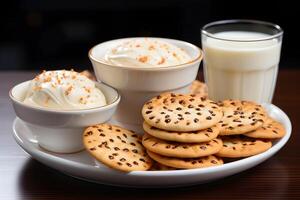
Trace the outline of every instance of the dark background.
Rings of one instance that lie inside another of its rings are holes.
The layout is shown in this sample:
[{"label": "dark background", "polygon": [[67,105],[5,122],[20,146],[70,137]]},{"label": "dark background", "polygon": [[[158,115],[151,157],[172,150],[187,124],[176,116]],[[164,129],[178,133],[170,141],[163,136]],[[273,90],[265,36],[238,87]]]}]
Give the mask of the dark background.
[{"label": "dark background", "polygon": [[300,15],[299,7],[291,1],[252,1],[182,0],[114,0],[107,1],[95,0],[80,1],[76,0],[21,0],[19,1],[12,1],[8,4],[1,3],[0,21],[1,25],[0,40],[0,70],[24,70],[70,68],[71,66],[76,69],[91,69],[91,65],[88,59],[87,52],[94,45],[101,42],[117,38],[139,36],[151,36],[173,38],[187,41],[200,46],[200,28],[205,24],[216,20],[240,18],[247,19],[254,19],[268,21],[281,25],[285,32],[284,37],[280,68],[295,68],[300,67],[300,47],[298,30]]}]

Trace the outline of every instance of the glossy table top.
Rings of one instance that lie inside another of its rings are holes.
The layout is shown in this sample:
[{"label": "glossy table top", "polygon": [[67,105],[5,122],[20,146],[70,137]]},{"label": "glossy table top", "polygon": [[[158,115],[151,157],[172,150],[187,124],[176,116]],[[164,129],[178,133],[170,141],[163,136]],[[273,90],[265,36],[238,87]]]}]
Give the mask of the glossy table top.
[{"label": "glossy table top", "polygon": [[34,199],[62,199],[66,200],[70,199],[74,200],[81,199],[119,199],[123,200],[128,199],[196,199],[300,199],[300,121],[300,70],[281,70],[279,74],[276,91],[273,103],[286,112],[289,116],[292,122],[293,128],[292,136],[286,146],[278,153],[273,157],[260,165],[245,172],[211,183],[189,187],[173,189],[132,189],[104,186],[86,182],[69,177],[41,164],[33,159],[18,146],[13,139],[12,134],[12,123],[15,116],[14,112],[8,97],[8,91],[14,85],[25,80],[31,79],[35,73],[27,72],[0,72],[0,200]]}]

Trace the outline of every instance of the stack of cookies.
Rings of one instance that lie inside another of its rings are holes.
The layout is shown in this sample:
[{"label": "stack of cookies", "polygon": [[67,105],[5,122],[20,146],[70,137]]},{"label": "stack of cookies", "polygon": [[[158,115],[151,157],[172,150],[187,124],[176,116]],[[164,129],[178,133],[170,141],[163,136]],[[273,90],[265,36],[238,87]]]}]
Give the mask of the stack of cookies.
[{"label": "stack of cookies", "polygon": [[267,114],[263,107],[253,102],[236,100],[226,100],[218,104],[222,109],[224,114],[222,119],[218,124],[220,131],[219,135],[223,142],[223,146],[217,155],[221,157],[232,158],[237,158],[246,157],[258,154],[263,152],[271,148],[273,139],[277,139],[283,137],[285,134],[285,129],[283,125],[273,119],[269,116]]},{"label": "stack of cookies", "polygon": [[143,126],[145,133],[142,140],[142,143],[147,150],[148,155],[161,165],[179,169],[199,168],[204,167],[219,165],[223,164],[223,161],[214,155],[219,152],[223,146],[222,140],[217,138],[220,131],[218,123],[223,116],[222,109],[214,102],[204,98],[200,95],[193,94],[189,95],[166,93],[158,96],[150,100],[143,106],[142,113],[144,120],[145,120]]},{"label": "stack of cookies", "polygon": [[95,159],[112,168],[126,172],[138,170],[169,170],[199,168],[219,165],[223,164],[223,160],[242,158],[259,154],[271,148],[273,140],[281,138],[285,135],[285,130],[284,126],[270,117],[261,105],[249,101],[231,100],[227,100],[217,103],[207,99],[201,94],[184,94],[164,93],[150,100],[143,106],[142,113],[144,119],[143,128],[145,132],[142,138],[134,132],[115,125],[105,124],[99,124],[86,128],[83,134],[83,142],[86,149]]}]

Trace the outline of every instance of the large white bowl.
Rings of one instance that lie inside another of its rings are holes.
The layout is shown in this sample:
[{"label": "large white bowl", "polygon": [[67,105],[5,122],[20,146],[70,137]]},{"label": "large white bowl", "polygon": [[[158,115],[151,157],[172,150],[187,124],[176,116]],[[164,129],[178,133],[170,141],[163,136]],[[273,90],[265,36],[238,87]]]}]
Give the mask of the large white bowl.
[{"label": "large white bowl", "polygon": [[141,110],[143,105],[146,101],[159,94],[166,91],[171,91],[179,93],[187,93],[190,85],[196,78],[199,66],[202,59],[202,51],[197,46],[183,41],[161,38],[156,38],[170,43],[183,49],[192,57],[190,62],[174,66],[166,67],[140,67],[126,66],[126,67],[107,64],[103,59],[106,52],[113,47],[128,40],[136,39],[134,38],[126,38],[122,39],[112,40],[94,46],[89,52],[89,57],[92,63],[97,79],[117,89],[122,97],[121,101],[113,118],[120,122],[122,126],[133,129],[137,132],[142,132],[141,125],[143,120],[141,114]]},{"label": "large white bowl", "polygon": [[102,184],[132,187],[154,187],[158,188],[169,187],[175,187],[203,183],[211,181],[235,174],[253,167],[259,164],[272,156],[284,146],[290,137],[292,128],[290,120],[284,112],[274,105],[264,105],[270,115],[285,125],[286,135],[282,138],[274,143],[273,147],[263,153],[219,166],[206,168],[183,170],[159,171],[136,171],[128,173],[121,172],[108,168],[104,165],[98,166],[93,158],[85,151],[72,154],[56,154],[45,151],[40,148],[33,134],[24,124],[20,119],[16,119],[13,125],[14,137],[18,144],[35,159],[51,167],[71,176],[93,182]]},{"label": "large white bowl", "polygon": [[15,112],[17,116],[24,121],[24,125],[36,136],[40,146],[50,151],[61,153],[70,153],[79,151],[83,149],[83,145],[81,139],[84,128],[99,123],[103,123],[109,120],[115,112],[117,106],[120,101],[120,97],[117,91],[113,88],[101,83],[96,83],[96,86],[102,91],[106,98],[108,104],[104,106],[90,109],[70,110],[58,110],[35,107],[24,104],[23,101],[25,94],[28,89],[30,81],[26,81],[17,85],[10,90],[9,95],[12,101]]}]

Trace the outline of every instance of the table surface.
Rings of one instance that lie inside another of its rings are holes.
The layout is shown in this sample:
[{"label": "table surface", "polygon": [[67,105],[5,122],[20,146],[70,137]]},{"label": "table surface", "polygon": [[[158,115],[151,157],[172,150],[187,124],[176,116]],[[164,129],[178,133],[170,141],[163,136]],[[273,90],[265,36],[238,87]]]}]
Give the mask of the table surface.
[{"label": "table surface", "polygon": [[1,72],[0,75],[0,200],[35,199],[73,199],[71,200],[96,198],[107,199],[158,199],[257,199],[300,199],[300,158],[299,154],[300,126],[297,121],[300,121],[300,86],[299,82],[300,76],[300,70],[281,70],[279,74],[274,100],[273,102],[287,113],[291,119],[293,127],[292,136],[286,146],[278,153],[273,157],[258,166],[239,174],[207,184],[174,189],[129,189],[105,186],[86,182],[75,179],[62,174],[34,160],[17,145],[12,136],[12,123],[15,116],[14,112],[8,97],[8,91],[14,85],[25,80],[31,79],[34,73],[30,72]]}]

